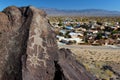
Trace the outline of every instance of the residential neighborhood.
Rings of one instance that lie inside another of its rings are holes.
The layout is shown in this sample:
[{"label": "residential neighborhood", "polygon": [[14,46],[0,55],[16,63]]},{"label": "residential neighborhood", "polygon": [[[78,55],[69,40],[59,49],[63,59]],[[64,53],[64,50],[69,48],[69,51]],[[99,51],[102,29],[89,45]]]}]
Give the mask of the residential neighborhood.
[{"label": "residential neighborhood", "polygon": [[118,22],[113,22],[115,23],[109,22],[99,22],[94,20],[83,22],[79,22],[76,20],[74,20],[70,18],[67,18],[63,20],[59,20],[58,22],[51,22],[52,26],[53,26],[55,31],[57,35],[56,37],[59,44],[71,45],[72,44],[81,45],[79,44],[86,45],[118,45],[119,47],[120,41],[120,23]]}]

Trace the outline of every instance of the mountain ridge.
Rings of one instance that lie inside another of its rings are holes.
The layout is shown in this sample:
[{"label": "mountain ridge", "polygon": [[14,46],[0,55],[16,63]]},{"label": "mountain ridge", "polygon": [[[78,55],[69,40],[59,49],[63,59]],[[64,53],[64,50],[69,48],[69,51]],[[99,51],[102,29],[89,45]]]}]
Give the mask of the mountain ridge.
[{"label": "mountain ridge", "polygon": [[47,16],[120,16],[120,11],[112,11],[101,9],[88,9],[74,10],[67,10],[63,9],[49,8],[40,8],[43,10],[49,15]]}]

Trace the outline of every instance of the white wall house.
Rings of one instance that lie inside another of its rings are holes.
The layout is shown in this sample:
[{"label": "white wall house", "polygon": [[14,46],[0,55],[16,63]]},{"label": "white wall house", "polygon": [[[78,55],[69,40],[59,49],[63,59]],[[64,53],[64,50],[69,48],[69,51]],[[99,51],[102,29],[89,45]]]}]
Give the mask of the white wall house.
[{"label": "white wall house", "polygon": [[77,33],[71,32],[68,34],[72,37],[70,38],[78,38],[78,36],[83,36],[83,34],[81,33]]},{"label": "white wall house", "polygon": [[62,36],[57,36],[59,35],[56,36],[59,41],[63,40],[65,38]]},{"label": "white wall house", "polygon": [[78,44],[82,42],[82,39],[78,38],[65,38],[61,36],[55,36],[57,37],[59,41],[63,40],[67,42],[72,41],[76,41],[77,45]]}]

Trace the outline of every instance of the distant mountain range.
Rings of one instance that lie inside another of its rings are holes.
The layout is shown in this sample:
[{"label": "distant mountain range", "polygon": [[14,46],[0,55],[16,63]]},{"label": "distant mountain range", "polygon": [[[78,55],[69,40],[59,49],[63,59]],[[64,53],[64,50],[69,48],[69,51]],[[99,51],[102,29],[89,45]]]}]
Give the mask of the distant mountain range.
[{"label": "distant mountain range", "polygon": [[49,8],[42,8],[42,10],[47,11],[45,12],[49,15],[47,16],[120,16],[120,12],[118,11],[111,11],[99,9],[91,9],[77,10],[64,10]]}]

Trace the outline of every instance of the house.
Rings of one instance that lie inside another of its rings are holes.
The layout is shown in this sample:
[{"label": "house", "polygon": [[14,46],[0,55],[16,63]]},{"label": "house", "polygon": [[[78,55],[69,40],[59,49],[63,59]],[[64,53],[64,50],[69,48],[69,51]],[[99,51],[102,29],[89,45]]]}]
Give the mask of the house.
[{"label": "house", "polygon": [[61,31],[58,31],[64,35],[68,32],[65,30],[60,30]]},{"label": "house", "polygon": [[98,30],[91,30],[91,31],[93,34],[97,34],[98,32]]},{"label": "house", "polygon": [[70,32],[69,34],[71,37],[72,38],[78,38],[79,36],[83,36],[83,34],[81,33]]},{"label": "house", "polygon": [[57,34],[56,38],[60,41],[63,39],[65,38],[62,36],[58,36]]},{"label": "house", "polygon": [[75,29],[71,26],[66,26],[65,28],[68,30],[72,30]]},{"label": "house", "polygon": [[75,44],[78,44],[83,41],[81,40],[83,39],[77,38],[65,38],[63,39],[67,42],[74,41],[77,43]]},{"label": "house", "polygon": [[94,34],[92,33],[94,32],[90,31],[85,32],[87,33],[87,36],[92,36]]},{"label": "house", "polygon": [[75,31],[80,31],[85,32],[86,30],[87,29],[81,27],[79,28]]},{"label": "house", "polygon": [[59,37],[59,40],[61,43],[68,44],[72,42],[75,44],[75,43],[78,44],[83,42],[82,39],[78,38],[64,38],[60,37],[62,38]]},{"label": "house", "polygon": [[69,41],[67,40],[62,39],[60,42],[60,43],[65,44],[69,44]]},{"label": "house", "polygon": [[80,26],[81,28],[80,23],[76,23],[78,24],[74,27],[76,28],[80,28]]}]

